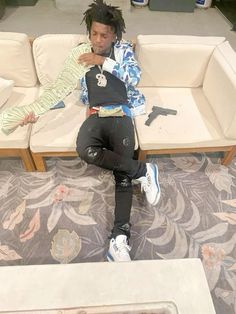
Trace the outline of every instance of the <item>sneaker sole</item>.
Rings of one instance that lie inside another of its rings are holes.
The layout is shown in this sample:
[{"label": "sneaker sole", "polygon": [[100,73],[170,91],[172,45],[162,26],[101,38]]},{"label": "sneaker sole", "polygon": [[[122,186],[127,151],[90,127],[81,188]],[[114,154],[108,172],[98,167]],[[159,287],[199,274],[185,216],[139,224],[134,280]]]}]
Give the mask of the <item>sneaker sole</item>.
[{"label": "sneaker sole", "polygon": [[155,178],[155,182],[159,192],[158,193],[156,196],[155,200],[154,201],[151,205],[155,206],[159,201],[160,199],[161,192],[159,183],[158,178],[158,169],[157,165],[152,165],[154,168]]},{"label": "sneaker sole", "polygon": [[108,253],[107,253],[106,257],[109,263],[110,262],[127,262],[131,261],[131,259],[128,261],[115,261],[115,259]]},{"label": "sneaker sole", "polygon": [[115,261],[112,256],[108,253],[107,253],[106,257],[109,262],[114,262]]}]

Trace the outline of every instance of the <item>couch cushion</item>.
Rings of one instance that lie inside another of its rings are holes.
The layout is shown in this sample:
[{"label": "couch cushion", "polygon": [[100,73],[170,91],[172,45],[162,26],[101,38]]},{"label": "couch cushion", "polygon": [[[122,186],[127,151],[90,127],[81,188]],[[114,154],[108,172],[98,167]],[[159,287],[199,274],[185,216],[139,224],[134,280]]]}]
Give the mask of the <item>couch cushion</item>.
[{"label": "couch cushion", "polygon": [[12,92],[14,84],[14,81],[10,80],[6,80],[0,77],[0,107],[2,107],[9,98]]},{"label": "couch cushion", "polygon": [[217,117],[225,136],[229,138],[236,139],[236,54],[227,41],[218,46],[213,55],[210,61],[205,77],[203,86],[204,92],[210,103]]},{"label": "couch cushion", "polygon": [[51,110],[42,116],[41,116],[35,125],[33,125],[30,142],[30,147],[33,152],[65,152],[76,151],[76,141],[78,132],[81,125],[86,117],[86,106],[79,102],[79,91],[74,91],[68,96],[64,99],[65,107],[66,108]]},{"label": "couch cushion", "polygon": [[150,87],[154,86],[165,87],[198,87],[202,85],[206,69],[211,56],[216,46],[225,40],[223,37],[210,37],[188,36],[144,35],[137,36],[136,57],[142,70],[141,80],[138,86],[145,87]]},{"label": "couch cushion", "polygon": [[[140,88],[146,98],[147,114],[135,117],[135,122],[140,148],[144,150],[153,149],[200,147],[204,147],[218,145],[226,146],[232,143],[236,144],[236,141],[227,142],[224,138],[217,120],[212,109],[203,93],[202,88]],[[177,115],[159,116],[154,120],[150,126],[146,126],[145,122],[151,110],[153,105],[156,105],[165,108],[173,109],[177,110]]]},{"label": "couch cushion", "polygon": [[80,43],[88,40],[86,35],[60,34],[49,34],[38,37],[34,40],[33,45],[33,52],[37,73],[40,83],[44,86],[46,86],[54,81],[57,77],[59,73],[62,69],[65,60],[72,48],[76,46]]},{"label": "couch cushion", "polygon": [[[14,132],[8,135],[4,134],[0,129],[0,148],[25,148],[29,147],[29,140],[31,128],[31,125],[29,125],[22,127],[18,127]],[[14,87],[11,95],[9,99],[1,109],[0,113],[1,112],[7,108],[24,105],[33,102],[38,96],[38,92],[39,92],[37,87],[28,88],[18,87]]]},{"label": "couch cushion", "polygon": [[[66,108],[60,109],[51,110],[39,118],[39,119],[32,129],[30,142],[30,146],[31,150],[35,153],[46,152],[76,152],[76,141],[79,130],[82,124],[86,118],[86,106],[79,101],[79,96],[80,92],[76,90],[64,99],[65,107]],[[138,145],[136,133],[135,134],[135,149],[137,149]],[[43,90],[41,87],[41,92]]]},{"label": "couch cushion", "polygon": [[28,37],[26,34],[6,32],[0,32],[0,77],[4,77],[6,79],[12,80],[15,82],[15,86],[24,87],[32,87],[36,85],[37,80],[32,53],[31,45]]}]

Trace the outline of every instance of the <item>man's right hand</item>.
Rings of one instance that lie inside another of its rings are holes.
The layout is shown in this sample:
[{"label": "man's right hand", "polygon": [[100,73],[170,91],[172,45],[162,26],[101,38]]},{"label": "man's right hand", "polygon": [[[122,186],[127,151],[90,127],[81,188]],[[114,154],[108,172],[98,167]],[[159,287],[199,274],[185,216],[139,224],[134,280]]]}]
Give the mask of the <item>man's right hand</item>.
[{"label": "man's right hand", "polygon": [[30,112],[29,114],[25,116],[23,120],[21,121],[20,126],[22,126],[26,125],[30,123],[34,123],[37,122],[37,121],[39,117],[40,116],[36,117],[34,113],[35,112]]},{"label": "man's right hand", "polygon": [[81,64],[85,66],[96,65],[103,65],[104,62],[106,58],[103,56],[101,56],[92,52],[88,53],[85,53],[81,55],[77,61],[80,65]]}]

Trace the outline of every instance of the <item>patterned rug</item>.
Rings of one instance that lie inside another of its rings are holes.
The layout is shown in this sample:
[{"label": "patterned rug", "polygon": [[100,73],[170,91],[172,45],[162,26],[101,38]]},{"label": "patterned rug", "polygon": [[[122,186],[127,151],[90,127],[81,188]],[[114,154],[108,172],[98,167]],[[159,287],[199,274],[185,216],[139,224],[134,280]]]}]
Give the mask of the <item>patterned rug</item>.
[{"label": "patterned rug", "polygon": [[[79,159],[60,159],[52,158],[47,160],[48,171],[44,173],[26,173],[17,159],[0,159],[0,265],[20,265],[95,262],[104,261],[109,242],[108,238],[113,220],[114,198],[114,182],[111,172],[86,164]],[[134,181],[134,194],[131,220],[132,226],[131,247],[131,258],[135,260],[156,259],[170,259],[194,257],[201,257],[217,314],[232,314],[236,312],[236,159],[227,167],[221,166],[216,158],[199,154],[174,157],[149,158],[149,161],[157,163],[159,167],[162,195],[159,203],[156,207],[149,206],[140,190],[140,186]]]}]

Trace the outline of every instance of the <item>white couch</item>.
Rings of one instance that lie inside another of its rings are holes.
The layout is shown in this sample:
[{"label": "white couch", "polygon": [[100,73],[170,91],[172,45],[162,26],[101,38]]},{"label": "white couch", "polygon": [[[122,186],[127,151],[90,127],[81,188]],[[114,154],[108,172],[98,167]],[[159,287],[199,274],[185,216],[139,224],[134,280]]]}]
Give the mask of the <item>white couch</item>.
[{"label": "white couch", "polygon": [[[170,36],[154,35],[139,35],[137,39],[136,56],[142,70],[142,77],[139,86],[146,97],[146,104],[147,114],[135,118],[135,122],[140,150],[138,159],[145,159],[147,154],[155,154],[222,151],[227,152],[221,162],[226,165],[231,161],[236,152],[236,54],[225,39],[221,37]],[[145,122],[151,110],[153,105],[176,110],[178,115],[158,116],[150,125],[146,127]]]},{"label": "white couch", "polygon": [[[1,112],[7,108],[13,106],[19,106],[31,102],[38,97],[37,76],[35,70],[31,46],[28,36],[24,34],[0,32],[0,78],[14,81],[14,87],[10,96],[5,103],[1,106],[0,111]],[[29,142],[31,131],[31,124],[18,129],[13,133],[9,135],[5,135],[0,129],[0,156],[16,156],[22,158],[23,163],[26,170],[31,171],[35,170],[35,166],[29,149]]]},{"label": "white couch", "polygon": [[[147,114],[135,118],[135,125],[140,149],[139,158],[144,159],[147,154],[216,151],[227,151],[222,163],[226,164],[230,162],[236,152],[236,54],[223,37],[213,37],[141,35],[137,37],[136,55],[142,70],[142,77],[139,87],[145,95],[147,100]],[[27,104],[37,98],[45,87],[56,78],[70,49],[80,42],[87,40],[87,36],[68,34],[44,35],[35,39],[31,48],[29,40],[25,34],[8,33],[0,33],[0,77],[14,80],[15,84],[12,95],[0,110],[3,110],[9,106]],[[27,170],[46,171],[44,157],[57,156],[77,156],[76,149],[76,138],[80,127],[86,116],[86,107],[79,102],[79,87],[64,100],[66,108],[48,111],[36,124],[18,128],[15,132],[8,136],[0,132],[0,156],[20,156]],[[164,107],[177,110],[177,116],[159,116],[149,127],[144,124],[153,105]]]}]

